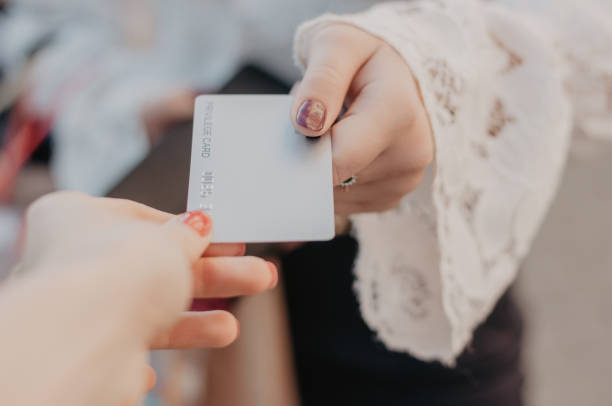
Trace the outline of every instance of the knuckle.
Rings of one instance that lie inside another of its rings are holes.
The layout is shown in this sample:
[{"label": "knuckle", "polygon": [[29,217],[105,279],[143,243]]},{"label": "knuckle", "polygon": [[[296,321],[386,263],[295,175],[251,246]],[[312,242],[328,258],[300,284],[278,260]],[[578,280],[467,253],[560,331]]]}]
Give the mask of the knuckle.
[{"label": "knuckle", "polygon": [[361,48],[371,49],[385,42],[363,30],[352,25],[344,23],[335,23],[322,26],[316,30],[313,34],[311,43],[318,43],[329,44],[338,49],[344,48],[353,44]]},{"label": "knuckle", "polygon": [[344,76],[337,66],[330,61],[322,61],[308,68],[309,78],[304,80],[311,83],[315,82],[319,86],[323,88],[331,87],[335,87],[344,82]]},{"label": "knuckle", "polygon": [[81,195],[80,193],[68,191],[60,191],[56,192],[53,192],[38,198],[30,204],[26,211],[26,220],[33,220],[50,211],[63,207],[68,199]]},{"label": "knuckle", "polygon": [[313,43],[336,43],[338,40],[343,42],[350,39],[354,34],[354,30],[351,26],[344,24],[327,24],[317,29],[312,38]]},{"label": "knuckle", "polygon": [[407,132],[404,130],[397,136],[400,140],[398,146],[400,155],[404,158],[397,165],[398,172],[402,175],[412,175],[416,173],[424,171],[430,166],[434,159],[435,149],[432,135],[428,128],[414,128]]}]

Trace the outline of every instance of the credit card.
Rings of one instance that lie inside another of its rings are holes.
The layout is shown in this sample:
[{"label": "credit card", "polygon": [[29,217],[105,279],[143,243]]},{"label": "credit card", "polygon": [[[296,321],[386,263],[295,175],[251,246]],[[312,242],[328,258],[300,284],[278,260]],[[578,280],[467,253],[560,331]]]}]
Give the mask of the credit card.
[{"label": "credit card", "polygon": [[203,95],[196,98],[195,106],[187,210],[202,210],[210,214],[213,220],[213,242],[277,242],[330,240],[334,235],[334,219],[331,142],[329,134],[316,138],[308,138],[296,131],[289,118],[292,99],[290,95]]}]

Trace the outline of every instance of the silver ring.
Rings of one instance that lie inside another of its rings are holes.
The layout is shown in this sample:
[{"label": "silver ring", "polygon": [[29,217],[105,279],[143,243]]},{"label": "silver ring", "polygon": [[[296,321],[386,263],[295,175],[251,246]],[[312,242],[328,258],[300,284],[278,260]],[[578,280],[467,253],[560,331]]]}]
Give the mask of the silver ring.
[{"label": "silver ring", "polygon": [[341,186],[345,191],[348,190],[349,187],[356,184],[357,182],[357,177],[358,176],[354,175],[349,178],[342,182],[341,182],[339,186]]}]

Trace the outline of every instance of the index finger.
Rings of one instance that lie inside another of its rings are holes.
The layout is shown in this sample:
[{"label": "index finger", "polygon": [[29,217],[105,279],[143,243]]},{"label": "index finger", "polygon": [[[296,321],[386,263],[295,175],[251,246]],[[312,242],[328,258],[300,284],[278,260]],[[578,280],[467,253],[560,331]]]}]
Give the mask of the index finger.
[{"label": "index finger", "polygon": [[[116,198],[99,198],[98,203],[104,207],[117,212],[142,220],[155,222],[161,224],[165,223],[174,217],[174,215],[131,200]],[[218,243],[216,244],[211,244],[204,253],[204,257],[231,256],[243,256],[247,246],[243,243]]]}]

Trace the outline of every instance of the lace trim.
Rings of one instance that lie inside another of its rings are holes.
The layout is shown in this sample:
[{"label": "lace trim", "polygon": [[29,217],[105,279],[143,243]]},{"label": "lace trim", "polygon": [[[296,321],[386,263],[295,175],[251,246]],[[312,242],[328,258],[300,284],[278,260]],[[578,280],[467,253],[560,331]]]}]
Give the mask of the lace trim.
[{"label": "lace trim", "polygon": [[[435,359],[451,364],[469,341],[474,328],[484,320],[516,275],[518,264],[527,251],[552,198],[562,170],[569,142],[571,120],[569,100],[562,87],[566,67],[546,31],[539,23],[490,3],[469,0],[457,1],[397,2],[378,6],[365,13],[349,16],[326,16],[303,25],[296,37],[296,51],[299,47],[300,35],[319,24],[339,22],[353,24],[386,41],[402,55],[418,80],[434,130],[436,143],[435,180],[427,187],[426,196],[411,195],[404,199],[402,208],[387,213],[354,216],[355,232],[361,242],[355,272],[357,277],[356,288],[364,318],[389,348],[409,352],[422,359]],[[612,71],[597,80],[600,92],[604,82],[606,111],[612,113]],[[583,90],[591,86],[590,82],[579,86]]]}]

